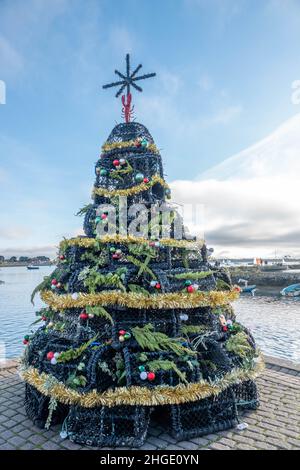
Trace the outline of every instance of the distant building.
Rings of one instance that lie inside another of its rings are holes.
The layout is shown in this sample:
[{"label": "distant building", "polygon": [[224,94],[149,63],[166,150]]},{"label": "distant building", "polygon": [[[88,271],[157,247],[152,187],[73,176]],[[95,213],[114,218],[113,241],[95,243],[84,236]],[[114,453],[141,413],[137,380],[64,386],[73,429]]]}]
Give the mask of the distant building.
[{"label": "distant building", "polygon": [[5,261],[5,257],[1,255],[0,256],[0,263]]},{"label": "distant building", "polygon": [[17,257],[15,256],[13,256],[9,258],[9,261],[12,262],[16,262],[17,261]]}]

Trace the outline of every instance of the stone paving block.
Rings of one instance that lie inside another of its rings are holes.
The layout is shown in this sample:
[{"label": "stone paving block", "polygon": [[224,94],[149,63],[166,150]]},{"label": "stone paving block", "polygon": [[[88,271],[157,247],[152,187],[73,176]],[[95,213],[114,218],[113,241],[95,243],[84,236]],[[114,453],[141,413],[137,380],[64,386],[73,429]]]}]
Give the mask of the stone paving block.
[{"label": "stone paving block", "polygon": [[0,450],[15,450],[16,448],[11,444],[7,442],[1,445],[0,446]]},{"label": "stone paving block", "polygon": [[57,443],[55,443],[51,441],[47,441],[40,445],[41,449],[46,450],[65,450],[62,448],[57,446]]},{"label": "stone paving block", "polygon": [[1,431],[1,438],[5,440],[6,441],[7,441],[13,437],[14,435],[14,433],[12,431],[8,430],[3,430],[5,431]]},{"label": "stone paving block", "polygon": [[147,443],[144,444],[144,445],[139,448],[142,450],[157,450],[157,447]]},{"label": "stone paving block", "polygon": [[11,438],[10,437],[9,443],[13,445],[14,447],[18,448],[26,442],[26,438],[25,440],[23,437],[16,435]]},{"label": "stone paving block", "polygon": [[177,444],[183,449],[194,450],[198,449],[199,445],[195,443],[190,441],[181,441]]},{"label": "stone paving block", "polygon": [[281,449],[290,450],[292,446],[283,440],[274,438],[275,437],[269,437],[269,435],[266,439],[266,442],[269,444],[273,445],[279,449]]},{"label": "stone paving block", "polygon": [[218,439],[219,438],[218,434],[209,434],[204,437],[210,441],[214,441]]},{"label": "stone paving block", "polygon": [[204,446],[208,445],[210,442],[209,440],[204,437],[200,437],[196,438],[193,438],[191,441],[199,446],[203,447]]},{"label": "stone paving block", "polygon": [[300,439],[296,439],[290,438],[288,437],[287,439],[288,443],[292,444],[292,445],[296,447],[294,448],[300,449]]},{"label": "stone paving block", "polygon": [[236,442],[234,440],[222,437],[218,442],[219,443],[223,445],[225,445],[232,448],[236,445]]},{"label": "stone paving block", "polygon": [[16,414],[15,410],[7,409],[3,411],[3,415],[9,418],[15,416]]},{"label": "stone paving block", "polygon": [[[67,439],[62,441],[61,442],[61,446],[67,449],[72,450],[79,449],[81,447],[80,445],[73,442]],[[55,444],[55,441],[52,441],[51,439],[52,444],[54,442]]]},{"label": "stone paving block", "polygon": [[230,450],[232,449],[228,446],[221,444],[218,442],[213,442],[213,443],[209,445],[210,449],[215,450]]},{"label": "stone paving block", "polygon": [[255,446],[257,449],[264,450],[277,450],[277,448],[276,447],[265,442],[263,442],[255,441]]},{"label": "stone paving block", "polygon": [[30,436],[29,436],[28,440],[39,446],[40,445],[45,443],[46,442],[46,438],[43,436],[39,434],[34,434]]},{"label": "stone paving block", "polygon": [[152,445],[153,445],[157,448],[163,448],[167,446],[168,444],[168,442],[164,440],[163,440],[159,437],[157,437],[151,436],[147,438],[147,442],[148,442]]},{"label": "stone paving block", "polygon": [[177,444],[178,441],[170,435],[166,433],[163,433],[159,435],[159,438],[167,442],[168,443],[173,444]]},{"label": "stone paving block", "polygon": [[18,449],[19,450],[40,450],[35,446],[36,445],[30,442],[25,442],[25,443],[21,445]]}]

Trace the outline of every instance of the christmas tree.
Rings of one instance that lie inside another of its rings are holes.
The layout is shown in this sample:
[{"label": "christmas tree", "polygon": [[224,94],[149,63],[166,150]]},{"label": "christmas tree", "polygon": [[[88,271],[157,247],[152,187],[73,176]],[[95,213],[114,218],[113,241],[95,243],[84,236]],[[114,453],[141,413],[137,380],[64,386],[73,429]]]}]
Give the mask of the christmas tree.
[{"label": "christmas tree", "polygon": [[25,406],[28,415],[36,425],[48,427],[52,424],[62,423],[62,436],[82,444],[96,446],[139,446],[143,444],[151,416],[161,421],[175,438],[184,439],[229,428],[238,422],[240,411],[258,407],[258,396],[254,379],[263,366],[250,332],[237,322],[230,302],[238,296],[238,288],[232,286],[228,273],[210,263],[205,243],[189,236],[178,213],[170,201],[170,190],[165,180],[160,153],[146,127],[132,120],[131,88],[142,91],[137,82],[156,74],[138,75],[141,65],[131,72],[128,54],[125,74],[115,71],[120,80],[103,87],[119,86],[116,96],[121,96],[125,122],[115,126],[104,145],[95,167],[96,178],[91,203],[78,212],[84,216],[84,236],[61,240],[56,270],[35,289],[33,296],[38,292],[47,306],[36,313],[43,326],[24,338],[25,350],[20,373],[26,383]]}]

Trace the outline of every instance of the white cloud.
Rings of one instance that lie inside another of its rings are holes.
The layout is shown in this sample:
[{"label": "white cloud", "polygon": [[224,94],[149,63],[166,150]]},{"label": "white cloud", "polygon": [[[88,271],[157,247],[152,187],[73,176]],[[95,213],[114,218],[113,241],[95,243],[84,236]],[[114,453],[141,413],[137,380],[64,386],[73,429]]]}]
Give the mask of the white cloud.
[{"label": "white cloud", "polygon": [[207,121],[207,125],[214,124],[223,124],[225,125],[229,123],[241,114],[243,108],[239,105],[235,106],[228,106],[217,111],[216,114],[209,118],[208,116]]},{"label": "white cloud", "polygon": [[23,59],[19,52],[16,49],[4,36],[0,35],[0,56],[1,78],[6,77],[6,79],[10,77],[18,74],[22,69],[24,65]]},{"label": "white cloud", "polygon": [[182,82],[181,78],[177,75],[173,73],[162,70],[157,73],[159,79],[162,83],[166,93],[171,94],[173,95],[177,93],[180,88],[182,84]]},{"label": "white cloud", "polygon": [[240,14],[243,9],[245,5],[245,0],[184,0],[187,7],[194,10],[197,8],[201,10],[205,13],[210,13],[214,20],[215,24],[219,27],[217,28],[222,30],[235,18]]},{"label": "white cloud", "polygon": [[1,239],[8,240],[20,240],[26,238],[31,235],[31,230],[28,229],[28,227],[16,225],[14,226],[4,227],[0,228],[0,241]]},{"label": "white cloud", "polygon": [[[131,53],[133,50],[133,44],[137,44],[136,43],[132,34],[128,29],[123,26],[113,26],[110,31],[109,38],[109,43],[107,47],[112,47],[116,51],[122,56],[127,53]],[[136,51],[136,46],[135,49]]]},{"label": "white cloud", "polygon": [[0,183],[4,183],[6,180],[7,182],[8,176],[7,171],[1,168],[0,169]]},{"label": "white cloud", "polygon": [[195,231],[204,229],[208,242],[216,247],[219,252],[226,250],[235,255],[247,254],[253,256],[265,256],[274,253],[274,249],[281,250],[282,254],[291,253],[300,254],[299,242],[300,238],[300,212],[299,208],[300,192],[299,180],[300,164],[300,113],[282,125],[272,134],[265,139],[246,150],[226,160],[209,171],[199,176],[197,180],[191,181],[174,181],[172,185],[174,202],[205,204],[205,214],[204,227],[193,226],[192,220],[186,222]]},{"label": "white cloud", "polygon": [[212,90],[214,85],[212,80],[208,75],[204,75],[200,77],[197,83],[201,90],[206,91],[206,92]]}]

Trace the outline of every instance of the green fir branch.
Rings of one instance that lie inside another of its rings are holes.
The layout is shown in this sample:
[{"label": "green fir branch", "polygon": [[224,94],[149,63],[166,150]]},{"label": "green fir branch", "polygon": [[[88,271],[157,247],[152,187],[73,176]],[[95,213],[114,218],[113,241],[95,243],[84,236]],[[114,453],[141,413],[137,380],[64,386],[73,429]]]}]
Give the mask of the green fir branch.
[{"label": "green fir branch", "polygon": [[75,349],[70,349],[66,351],[60,353],[60,354],[57,359],[57,362],[68,362],[74,360],[75,360],[80,357],[93,342],[97,339],[98,335],[97,333],[95,336],[85,343],[84,343],[79,347]]},{"label": "green fir branch", "polygon": [[175,278],[179,280],[183,280],[187,279],[192,280],[198,280],[206,278],[212,275],[212,271],[202,271],[198,272],[188,272],[172,275],[167,275],[170,277]]},{"label": "green fir branch", "polygon": [[93,314],[93,315],[98,317],[102,317],[108,320],[112,324],[114,324],[113,318],[112,317],[106,309],[101,306],[87,306],[86,309],[87,314]]},{"label": "green fir branch", "polygon": [[121,290],[125,292],[126,290],[124,285],[122,281],[124,280],[125,274],[128,270],[125,268],[120,268],[114,272],[110,272],[106,274],[102,274],[95,268],[91,268],[88,272],[83,282],[85,287],[87,287],[90,293],[95,293],[97,288],[105,286],[106,287],[113,287]]},{"label": "green fir branch", "polygon": [[126,256],[127,260],[139,268],[138,277],[144,272],[146,272],[151,278],[155,280],[156,278],[156,277],[152,270],[148,267],[146,263],[141,261],[134,257],[130,255]]},{"label": "green fir branch", "polygon": [[182,325],[180,329],[181,334],[187,335],[190,334],[199,334],[202,332],[207,332],[209,328],[207,326],[203,325]]},{"label": "green fir branch", "polygon": [[81,216],[85,214],[93,205],[92,204],[88,204],[84,206],[80,209],[79,210],[75,215],[77,216]]},{"label": "green fir branch", "polygon": [[217,279],[216,282],[216,289],[219,290],[231,290],[231,286],[223,280],[221,279]]},{"label": "green fir branch", "polygon": [[225,347],[228,352],[231,352],[237,355],[241,358],[244,359],[250,356],[250,357],[254,355],[255,352],[251,345],[249,344],[247,336],[244,332],[240,332],[230,337],[225,343]]},{"label": "green fir branch", "polygon": [[128,284],[128,287],[131,292],[138,293],[145,295],[150,296],[150,293],[145,289],[139,285],[137,284]]},{"label": "green fir branch", "polygon": [[174,353],[179,356],[186,354],[193,355],[197,353],[185,347],[181,344],[182,339],[178,338],[171,338],[163,333],[159,332],[155,332],[153,325],[150,323],[142,327],[135,326],[131,331],[134,337],[140,346],[143,350],[156,351],[170,351]]},{"label": "green fir branch", "polygon": [[180,371],[180,370],[174,362],[169,360],[165,360],[157,359],[159,360],[154,360],[147,363],[147,367],[150,371],[157,372],[158,370],[162,370],[166,371],[173,370],[178,376],[180,380],[186,384],[188,383],[186,379],[186,374]]}]

